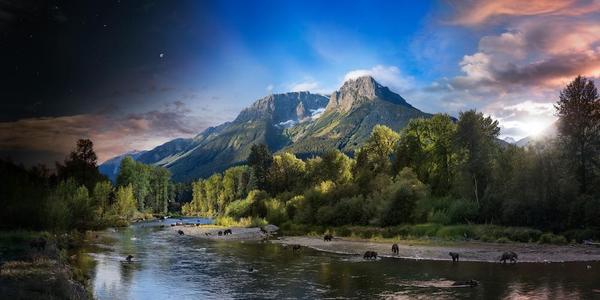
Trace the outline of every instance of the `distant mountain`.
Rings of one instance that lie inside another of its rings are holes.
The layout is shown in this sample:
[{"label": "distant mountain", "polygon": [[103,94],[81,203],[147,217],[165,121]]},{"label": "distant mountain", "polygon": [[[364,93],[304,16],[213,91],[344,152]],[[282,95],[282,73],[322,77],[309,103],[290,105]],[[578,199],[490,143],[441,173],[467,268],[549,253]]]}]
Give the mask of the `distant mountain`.
[{"label": "distant mountain", "polygon": [[98,168],[100,173],[106,176],[113,182],[115,182],[118,174],[121,162],[125,157],[130,156],[135,160],[136,160],[142,155],[148,151],[137,151],[133,150],[135,151],[128,152],[110,159],[101,164]]},{"label": "distant mountain", "polygon": [[253,144],[264,142],[272,152],[283,151],[291,151],[300,155],[310,155],[334,148],[347,152],[352,152],[368,138],[375,125],[382,124],[399,131],[413,118],[432,116],[411,106],[404,98],[378,83],[371,77],[367,76],[345,82],[342,87],[328,98],[324,96],[307,92],[298,92],[270,95],[258,100],[239,114],[235,120],[207,129],[192,139],[178,139],[168,142],[138,156],[137,160],[145,163],[163,166],[170,170],[175,181],[188,181],[222,171],[233,165],[241,163],[246,159]]},{"label": "distant mountain", "polygon": [[510,137],[505,137],[503,140],[508,143],[511,144],[515,144],[517,142],[514,138]]}]

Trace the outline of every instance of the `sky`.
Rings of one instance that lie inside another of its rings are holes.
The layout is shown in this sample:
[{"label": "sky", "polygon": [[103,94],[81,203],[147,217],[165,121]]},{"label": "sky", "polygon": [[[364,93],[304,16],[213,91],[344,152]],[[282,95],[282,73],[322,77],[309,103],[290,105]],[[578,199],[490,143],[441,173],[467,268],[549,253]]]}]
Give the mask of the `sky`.
[{"label": "sky", "polygon": [[369,74],[425,112],[458,115],[461,110],[476,109],[498,120],[501,126],[501,137],[517,139],[540,133],[555,120],[553,104],[564,86],[578,74],[597,81],[600,77],[600,0],[528,1],[513,0],[477,1],[96,1],[0,0],[0,154],[28,164],[61,162],[79,138],[92,138],[100,162],[127,151],[150,149],[174,138],[194,136],[206,128],[234,119],[239,111],[267,94],[304,90],[325,94],[337,90],[346,79]]}]

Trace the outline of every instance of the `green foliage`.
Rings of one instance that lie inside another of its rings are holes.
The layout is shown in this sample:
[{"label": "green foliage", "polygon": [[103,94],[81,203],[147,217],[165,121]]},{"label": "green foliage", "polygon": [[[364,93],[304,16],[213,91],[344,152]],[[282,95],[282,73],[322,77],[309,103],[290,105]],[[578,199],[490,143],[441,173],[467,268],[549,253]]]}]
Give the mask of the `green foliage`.
[{"label": "green foliage", "polygon": [[254,177],[256,180],[256,184],[257,188],[262,189],[268,188],[268,182],[269,170],[273,162],[273,158],[268,148],[265,144],[258,144],[251,147],[250,153],[247,160],[249,166],[252,168]]},{"label": "green foliage", "polygon": [[120,216],[128,221],[132,219],[136,211],[136,206],[135,199],[133,191],[133,188],[130,183],[129,185],[120,187],[116,190],[115,197],[115,210],[117,215]]},{"label": "green foliage", "polygon": [[346,184],[351,182],[353,178],[352,170],[354,166],[355,161],[338,150],[331,150],[326,152],[321,156],[307,160],[306,165],[306,173],[307,181],[311,186],[320,182],[329,180],[337,184]]},{"label": "green foliage", "polygon": [[456,167],[456,158],[453,149],[453,144],[456,131],[456,126],[452,120],[448,115],[437,114],[428,119],[415,119],[411,120],[405,129],[396,148],[395,161],[395,169],[400,170],[405,167],[410,167],[416,172],[420,180],[426,182],[430,182],[433,195],[443,195],[449,192],[452,184],[452,176]]},{"label": "green foliage", "polygon": [[556,235],[552,233],[545,233],[540,236],[540,237],[538,242],[542,244],[556,244],[560,245],[565,244],[568,242],[564,236],[560,235]]},{"label": "green foliage", "polygon": [[245,217],[252,217],[254,216],[262,218],[266,217],[267,213],[267,207],[265,203],[269,196],[266,192],[258,190],[252,190],[245,199],[241,200],[237,200],[233,202],[228,205],[225,211],[225,215],[231,217],[238,219]]},{"label": "green foliage", "polygon": [[111,202],[111,197],[113,190],[112,184],[108,181],[103,181],[96,183],[93,192],[93,206],[97,206],[97,214],[102,217],[109,210]]},{"label": "green foliage", "polygon": [[489,117],[485,117],[482,113],[471,110],[465,112],[461,112],[457,125],[454,143],[458,154],[460,158],[459,167],[462,172],[459,183],[462,196],[469,199],[474,199],[479,204],[479,199],[483,196],[489,181],[489,175],[491,171],[492,162],[498,148],[496,139],[500,132],[498,121],[493,120]]},{"label": "green foliage", "polygon": [[303,183],[300,179],[304,178],[306,170],[305,162],[299,159],[293,154],[285,152],[280,155],[276,155],[273,157],[271,165],[268,172],[268,184],[272,193],[277,194],[286,191],[294,191],[302,188]]},{"label": "green foliage", "polygon": [[131,157],[127,156],[121,162],[120,170],[117,179],[117,186],[123,186],[132,185],[134,195],[136,202],[136,208],[140,211],[148,211],[159,214],[163,214],[167,212],[168,207],[168,203],[172,201],[174,197],[173,192],[174,186],[170,180],[171,174],[167,169],[160,167],[148,165],[134,161]]},{"label": "green foliage", "polygon": [[264,226],[268,224],[264,218],[252,217],[248,217],[237,220],[231,217],[225,216],[222,216],[215,218],[214,223],[216,225],[228,227],[259,227]]},{"label": "green foliage", "polygon": [[266,213],[266,220],[272,224],[279,225],[289,220],[288,217],[286,208],[285,204],[278,200],[274,198],[265,201]]},{"label": "green foliage", "polygon": [[379,224],[383,226],[387,226],[405,223],[412,223],[414,220],[414,212],[417,201],[426,197],[426,186],[418,180],[416,174],[409,168],[404,168],[396,177],[391,185],[387,186],[379,196],[381,200],[379,207]]}]

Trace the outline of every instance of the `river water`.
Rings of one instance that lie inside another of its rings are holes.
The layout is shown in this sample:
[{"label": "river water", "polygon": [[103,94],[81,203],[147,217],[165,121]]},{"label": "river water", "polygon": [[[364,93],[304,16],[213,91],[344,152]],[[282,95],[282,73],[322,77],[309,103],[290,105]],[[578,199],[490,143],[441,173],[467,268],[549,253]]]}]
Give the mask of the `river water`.
[{"label": "river water", "polygon": [[[521,263],[513,265],[467,262],[454,263],[443,261],[420,261],[386,258],[375,261],[364,261],[361,257],[324,253],[305,248],[296,253],[277,244],[250,242],[229,242],[211,241],[178,235],[169,228],[160,228],[160,224],[168,224],[176,220],[160,222],[139,223],[124,229],[104,233],[90,254],[96,262],[91,272],[94,296],[98,299],[280,299],[293,298],[316,299],[328,298],[387,299],[524,299],[600,299],[600,263],[563,263],[537,264]],[[471,288],[449,287],[453,281],[475,279],[481,282],[479,286]],[[134,255],[134,261],[128,264],[124,258],[128,255]],[[208,223],[206,219],[188,219],[195,222]]]}]

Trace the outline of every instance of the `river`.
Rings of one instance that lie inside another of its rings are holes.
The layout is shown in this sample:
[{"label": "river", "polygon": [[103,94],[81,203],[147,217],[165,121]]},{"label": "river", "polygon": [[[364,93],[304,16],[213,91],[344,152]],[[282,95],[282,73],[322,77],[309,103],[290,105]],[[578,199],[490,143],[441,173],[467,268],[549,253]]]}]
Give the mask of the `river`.
[{"label": "river", "polygon": [[[410,299],[510,299],[523,297],[542,299],[591,299],[600,296],[594,289],[600,289],[600,263],[560,263],[542,264],[522,263],[511,265],[472,262],[422,261],[386,258],[375,261],[364,261],[361,257],[326,253],[304,248],[295,253],[276,244],[251,242],[231,242],[211,241],[178,235],[169,228],[160,228],[160,224],[169,224],[177,220],[141,223],[114,231],[105,231],[90,253],[96,263],[90,272],[94,296],[98,299],[270,299],[301,298],[307,299],[342,298],[374,299],[379,298]],[[476,279],[481,285],[471,288],[449,287],[454,280]],[[124,258],[128,255],[134,255],[134,261],[128,264]],[[207,223],[206,219],[187,219],[196,222]]]}]

